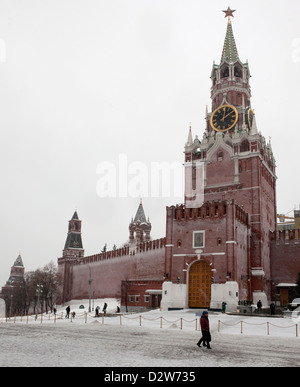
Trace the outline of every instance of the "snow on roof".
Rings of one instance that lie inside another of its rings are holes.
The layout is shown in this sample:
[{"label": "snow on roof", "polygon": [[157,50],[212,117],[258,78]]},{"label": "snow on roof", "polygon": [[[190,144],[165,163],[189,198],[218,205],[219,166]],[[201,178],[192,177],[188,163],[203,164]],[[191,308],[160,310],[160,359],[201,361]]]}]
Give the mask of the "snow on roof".
[{"label": "snow on roof", "polygon": [[162,290],[156,289],[148,289],[147,288],[146,293],[153,294],[162,294]]},{"label": "snow on roof", "polygon": [[276,285],[276,287],[295,287],[298,285],[294,283],[278,283],[280,284]]}]

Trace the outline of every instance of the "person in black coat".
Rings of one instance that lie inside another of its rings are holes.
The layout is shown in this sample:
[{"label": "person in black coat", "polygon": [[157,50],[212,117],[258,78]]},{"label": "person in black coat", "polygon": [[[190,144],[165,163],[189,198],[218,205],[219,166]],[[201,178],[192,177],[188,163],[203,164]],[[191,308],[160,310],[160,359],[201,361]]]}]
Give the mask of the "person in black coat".
[{"label": "person in black coat", "polygon": [[107,306],[107,302],[106,304],[105,302],[102,310],[104,314],[105,316],[106,314]]},{"label": "person in black coat", "polygon": [[66,309],[66,314],[65,318],[68,318],[69,319],[70,310],[70,306],[69,305]]},{"label": "person in black coat", "polygon": [[260,314],[262,307],[262,303],[260,299],[257,303],[258,314],[259,312]]},{"label": "person in black coat", "polygon": [[275,314],[275,304],[273,303],[271,303],[270,307],[271,315],[274,316]]}]

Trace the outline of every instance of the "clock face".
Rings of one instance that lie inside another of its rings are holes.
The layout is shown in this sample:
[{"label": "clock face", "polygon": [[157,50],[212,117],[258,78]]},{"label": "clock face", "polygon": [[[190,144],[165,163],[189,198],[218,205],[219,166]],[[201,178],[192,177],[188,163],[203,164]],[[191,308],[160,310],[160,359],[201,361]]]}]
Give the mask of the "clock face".
[{"label": "clock face", "polygon": [[254,114],[254,112],[250,107],[247,113],[247,121],[250,132],[252,130],[252,126],[255,112]]},{"label": "clock face", "polygon": [[234,106],[228,105],[222,105],[213,112],[210,121],[211,126],[215,131],[224,132],[229,130],[233,128],[237,122],[238,118],[238,114],[237,110]]}]

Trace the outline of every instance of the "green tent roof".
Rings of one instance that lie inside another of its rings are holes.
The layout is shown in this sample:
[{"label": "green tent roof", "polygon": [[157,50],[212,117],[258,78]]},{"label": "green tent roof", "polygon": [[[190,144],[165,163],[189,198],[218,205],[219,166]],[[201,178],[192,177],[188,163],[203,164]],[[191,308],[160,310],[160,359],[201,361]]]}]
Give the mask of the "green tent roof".
[{"label": "green tent roof", "polygon": [[235,63],[239,58],[237,49],[234,37],[231,22],[229,19],[227,26],[227,30],[224,44],[222,53],[221,62],[225,61],[229,63]]}]

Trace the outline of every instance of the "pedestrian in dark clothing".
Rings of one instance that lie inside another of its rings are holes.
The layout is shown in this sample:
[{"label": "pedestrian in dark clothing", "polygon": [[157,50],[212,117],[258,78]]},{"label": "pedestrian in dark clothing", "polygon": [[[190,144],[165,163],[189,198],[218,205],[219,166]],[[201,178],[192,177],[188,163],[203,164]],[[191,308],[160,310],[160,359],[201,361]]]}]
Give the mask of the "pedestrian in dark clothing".
[{"label": "pedestrian in dark clothing", "polygon": [[204,312],[203,312],[201,317],[200,320],[200,325],[202,333],[202,337],[200,339],[197,344],[200,348],[203,341],[203,346],[207,347],[205,346],[207,346],[205,341],[204,338],[204,334],[202,330],[202,319],[204,316]]},{"label": "pedestrian in dark clothing", "polygon": [[222,302],[222,313],[225,313],[226,312],[226,308],[227,304],[226,302]]},{"label": "pedestrian in dark clothing", "polygon": [[271,315],[275,315],[275,304],[273,303],[270,305]]},{"label": "pedestrian in dark clothing", "polygon": [[262,308],[262,303],[260,299],[257,303],[258,313],[260,313]]},{"label": "pedestrian in dark clothing", "polygon": [[203,346],[207,346],[207,349],[211,349],[210,344],[211,340],[210,327],[209,328],[208,312],[206,311],[204,311],[201,317],[200,322],[202,334],[202,336],[198,343],[197,344],[200,348],[201,346],[202,341],[203,342]]},{"label": "pedestrian in dark clothing", "polygon": [[102,312],[103,310],[104,315],[106,315],[107,303],[104,303],[104,306]]},{"label": "pedestrian in dark clothing", "polygon": [[69,318],[70,311],[70,307],[69,305],[66,309],[66,314],[65,318]]}]

